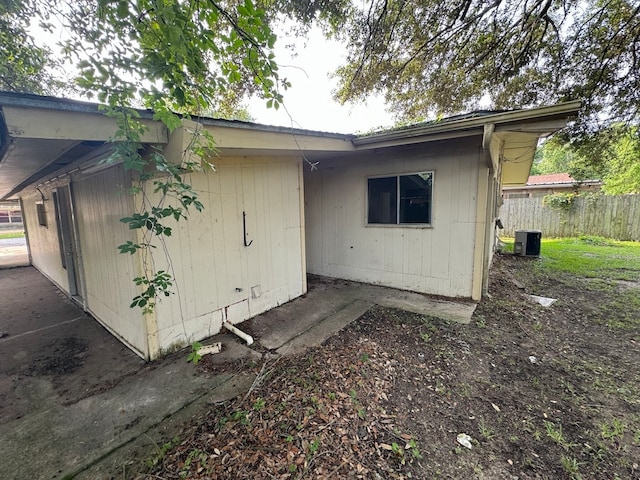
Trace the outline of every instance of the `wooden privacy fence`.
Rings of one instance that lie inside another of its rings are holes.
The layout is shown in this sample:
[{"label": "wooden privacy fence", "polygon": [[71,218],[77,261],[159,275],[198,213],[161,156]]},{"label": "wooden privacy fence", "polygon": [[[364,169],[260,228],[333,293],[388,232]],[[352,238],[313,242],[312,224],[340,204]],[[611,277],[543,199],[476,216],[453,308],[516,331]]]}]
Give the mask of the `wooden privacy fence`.
[{"label": "wooden privacy fence", "polygon": [[504,227],[500,235],[514,237],[516,230],[541,230],[543,237],[574,237],[582,235],[600,236],[620,240],[629,240],[640,241],[640,195],[620,195],[616,196],[594,195],[574,197],[571,207],[565,210],[543,205],[543,197],[523,198],[506,198],[500,210],[500,218]]}]

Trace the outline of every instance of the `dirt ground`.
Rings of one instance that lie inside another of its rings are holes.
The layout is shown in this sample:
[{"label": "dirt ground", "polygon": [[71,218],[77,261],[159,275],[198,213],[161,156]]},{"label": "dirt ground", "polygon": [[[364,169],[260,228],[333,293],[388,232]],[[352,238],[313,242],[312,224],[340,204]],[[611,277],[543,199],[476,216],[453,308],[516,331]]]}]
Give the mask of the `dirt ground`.
[{"label": "dirt ground", "polygon": [[[272,358],[263,363],[239,363],[215,367],[204,359],[199,366],[203,376],[224,370],[258,372],[258,380],[246,396],[213,406],[147,459],[148,470],[135,477],[149,479],[299,479],[303,478],[424,479],[640,479],[640,283],[618,282],[547,273],[531,259],[497,255],[492,272],[489,297],[479,304],[471,325],[459,325],[393,309],[375,307],[323,345],[298,356]],[[530,301],[528,293],[559,299],[547,309]]]}]

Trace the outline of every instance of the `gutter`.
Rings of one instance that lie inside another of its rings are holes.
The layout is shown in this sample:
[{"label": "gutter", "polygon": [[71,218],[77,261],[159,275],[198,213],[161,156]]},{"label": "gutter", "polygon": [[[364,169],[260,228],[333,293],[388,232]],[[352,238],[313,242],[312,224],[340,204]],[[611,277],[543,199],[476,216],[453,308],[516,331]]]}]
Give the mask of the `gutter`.
[{"label": "gutter", "polygon": [[567,182],[561,182],[541,184],[537,184],[529,185],[528,184],[513,186],[515,185],[507,185],[503,187],[503,190],[529,190],[542,189],[562,187],[573,188],[577,188],[581,186],[599,186],[603,183],[600,181],[591,181],[588,180],[584,181],[577,181],[569,183]]},{"label": "gutter", "polygon": [[487,123],[496,125],[506,123],[515,123],[519,121],[527,121],[545,117],[562,116],[576,114],[583,104],[579,101],[566,102],[550,106],[540,107],[531,109],[510,111],[451,121],[443,121],[439,123],[421,124],[399,130],[371,134],[353,139],[353,143],[355,147],[373,145],[384,142],[405,141],[411,138],[428,137],[436,134],[457,131],[465,131],[470,135],[484,133],[484,127]]}]

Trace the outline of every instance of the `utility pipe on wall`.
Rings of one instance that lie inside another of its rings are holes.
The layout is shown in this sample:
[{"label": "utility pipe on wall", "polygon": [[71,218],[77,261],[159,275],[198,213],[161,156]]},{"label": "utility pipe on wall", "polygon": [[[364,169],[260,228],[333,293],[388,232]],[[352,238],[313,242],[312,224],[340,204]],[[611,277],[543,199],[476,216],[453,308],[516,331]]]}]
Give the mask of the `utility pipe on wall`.
[{"label": "utility pipe on wall", "polygon": [[247,344],[248,345],[252,345],[254,341],[252,337],[248,334],[242,331],[229,322],[228,321],[224,321],[222,325],[225,328],[239,337],[244,340]]}]

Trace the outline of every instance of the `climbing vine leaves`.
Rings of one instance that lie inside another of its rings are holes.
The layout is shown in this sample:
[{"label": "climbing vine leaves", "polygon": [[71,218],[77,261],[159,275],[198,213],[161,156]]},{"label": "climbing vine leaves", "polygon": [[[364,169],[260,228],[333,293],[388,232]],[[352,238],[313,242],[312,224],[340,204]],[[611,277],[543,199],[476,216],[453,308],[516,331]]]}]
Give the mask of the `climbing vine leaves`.
[{"label": "climbing vine leaves", "polygon": [[[165,239],[172,235],[175,222],[183,221],[194,211],[201,211],[204,207],[191,183],[191,174],[213,166],[209,160],[215,153],[215,141],[199,123],[188,121],[228,101],[230,91],[242,90],[263,97],[269,107],[278,108],[282,101],[282,92],[290,84],[279,75],[273,49],[277,36],[271,31],[263,9],[256,7],[252,0],[239,2],[206,0],[195,2],[172,0],[83,0],[60,5],[50,2],[71,33],[63,46],[67,59],[76,61],[79,71],[76,83],[85,96],[97,98],[105,115],[116,121],[112,153],[105,162],[120,162],[131,177],[135,211],[120,220],[135,232],[135,240],[129,239],[117,247],[122,254],[138,254],[142,260],[141,273],[133,279],[140,293],[132,299],[131,307],[141,307],[146,314],[154,311],[158,297],[170,295],[176,284]],[[162,149],[142,140],[147,130],[140,108],[151,109],[154,121],[162,122],[169,134],[181,128],[186,129],[191,141],[182,154],[182,159],[166,158]],[[154,255],[163,256],[161,269]]]}]

